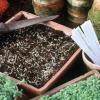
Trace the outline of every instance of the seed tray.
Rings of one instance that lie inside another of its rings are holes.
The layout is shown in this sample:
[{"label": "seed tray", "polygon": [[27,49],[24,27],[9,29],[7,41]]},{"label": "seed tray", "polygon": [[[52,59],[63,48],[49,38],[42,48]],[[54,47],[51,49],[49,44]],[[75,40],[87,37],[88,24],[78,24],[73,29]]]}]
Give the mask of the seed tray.
[{"label": "seed tray", "polygon": [[[15,80],[19,83],[20,83],[20,87],[21,86],[26,90],[33,94],[39,94],[43,93],[49,89],[53,84],[57,82],[57,81],[63,74],[63,73],[67,71],[75,61],[75,58],[76,60],[78,56],[81,51],[79,48],[70,58],[58,72],[46,83],[43,87],[39,88],[34,87],[28,84],[21,83],[19,80]],[[46,25],[51,27],[57,30],[58,30],[62,31],[68,35],[71,35],[66,33],[70,33],[71,29],[62,25],[56,23],[51,21],[47,22],[49,23],[45,23]],[[20,20],[20,18],[24,17],[28,19],[31,18],[35,18],[36,16],[32,14],[22,11],[20,12],[13,17],[5,23],[8,23],[12,21],[19,20]]]},{"label": "seed tray", "polygon": [[84,80],[93,75],[97,77],[100,77],[100,75],[98,71],[94,70],[87,72],[86,74],[82,75],[81,76],[70,81],[63,84],[64,85],[59,86],[44,94],[30,100],[39,100],[41,96],[48,96],[46,95],[51,96],[54,94],[58,92],[62,89],[63,89],[68,86],[70,86],[70,85],[78,82]]}]

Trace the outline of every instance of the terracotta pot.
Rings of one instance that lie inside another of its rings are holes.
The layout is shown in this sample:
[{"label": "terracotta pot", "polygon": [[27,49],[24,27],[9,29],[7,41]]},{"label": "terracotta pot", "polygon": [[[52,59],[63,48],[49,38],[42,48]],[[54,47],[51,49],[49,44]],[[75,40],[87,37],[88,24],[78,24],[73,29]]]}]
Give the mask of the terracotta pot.
[{"label": "terracotta pot", "polygon": [[[68,70],[75,61],[80,53],[82,51],[79,49],[72,55],[71,55],[70,59],[66,62],[56,74],[43,86],[41,88],[37,88],[33,86],[28,84],[22,83],[18,80],[16,78],[16,82],[20,84],[20,86],[29,92],[33,94],[41,94],[47,91],[53,84],[57,82],[57,80],[59,80],[62,75]],[[49,26],[57,30],[63,31],[64,33],[70,36],[72,34],[68,34],[72,29],[69,28],[62,25],[56,23],[52,21],[47,22],[49,23],[44,23],[48,25],[46,26]],[[5,23],[9,23],[16,20],[20,20],[20,18],[24,17],[28,19],[37,17],[37,16],[27,12],[22,11],[20,12],[13,17]]]},{"label": "terracotta pot", "polygon": [[59,86],[48,92],[42,95],[32,99],[30,100],[40,100],[40,97],[43,96],[48,96],[46,95],[50,96],[60,91],[60,90],[65,88],[66,87],[78,82],[84,80],[93,75],[98,76],[96,77],[100,77],[100,75],[98,71],[94,70],[91,71],[85,74],[80,76],[80,77],[74,79],[68,82],[63,84],[64,85]]},{"label": "terracotta pot", "polygon": [[40,16],[46,16],[53,15],[61,13],[61,11],[64,5],[64,0],[32,0],[32,2],[34,9],[35,14],[39,15]]},{"label": "terracotta pot", "polygon": [[82,53],[82,57],[85,64],[88,68],[94,70],[92,69],[99,70],[100,70],[100,66],[93,63],[87,55],[83,52]]}]

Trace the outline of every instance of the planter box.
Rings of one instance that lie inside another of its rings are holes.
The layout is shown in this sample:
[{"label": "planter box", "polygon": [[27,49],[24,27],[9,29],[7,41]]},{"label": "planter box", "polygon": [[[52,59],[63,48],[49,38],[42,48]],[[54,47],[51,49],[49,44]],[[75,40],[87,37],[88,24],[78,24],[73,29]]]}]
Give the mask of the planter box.
[{"label": "planter box", "polygon": [[60,91],[60,90],[65,88],[66,87],[78,82],[84,80],[93,75],[99,77],[100,77],[100,75],[98,71],[94,70],[90,71],[89,72],[85,74],[80,76],[80,77],[74,79],[62,85],[57,87],[58,88],[55,88],[48,92],[43,95],[37,97],[30,100],[39,100],[41,96],[50,96]]},{"label": "planter box", "polygon": [[[59,80],[60,78],[71,66],[75,61],[75,58],[76,60],[78,56],[81,51],[79,48],[70,58],[63,66],[64,67],[60,67],[62,68],[49,80],[43,87],[39,88],[37,88],[33,86],[28,84],[22,83],[18,80],[16,79],[17,82],[21,84],[19,85],[29,92],[33,94],[41,94],[48,90],[53,84],[57,82],[58,78]],[[52,27],[53,29],[62,31],[66,34],[70,36],[72,34],[68,34],[71,30],[71,29],[62,25],[56,23],[52,21],[47,22],[49,23],[45,23],[46,25]],[[38,16],[22,11],[20,12],[13,17],[5,23],[9,23],[16,20],[19,20],[24,17],[27,19],[34,18]]]}]

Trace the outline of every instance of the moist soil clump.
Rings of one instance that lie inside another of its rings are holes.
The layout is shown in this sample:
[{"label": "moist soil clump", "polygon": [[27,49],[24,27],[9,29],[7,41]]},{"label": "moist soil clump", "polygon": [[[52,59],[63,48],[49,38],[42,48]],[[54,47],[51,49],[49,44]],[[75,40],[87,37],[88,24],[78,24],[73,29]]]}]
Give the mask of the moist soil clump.
[{"label": "moist soil clump", "polygon": [[58,71],[77,49],[78,48],[76,45],[69,36],[66,36],[63,32],[55,30],[47,26],[41,24],[38,24],[25,28],[20,29],[12,32],[5,35],[0,36],[0,71],[3,72],[7,72],[9,76],[11,76],[20,80],[25,79],[27,82],[28,83],[34,86],[39,88],[43,86],[54,74]]}]

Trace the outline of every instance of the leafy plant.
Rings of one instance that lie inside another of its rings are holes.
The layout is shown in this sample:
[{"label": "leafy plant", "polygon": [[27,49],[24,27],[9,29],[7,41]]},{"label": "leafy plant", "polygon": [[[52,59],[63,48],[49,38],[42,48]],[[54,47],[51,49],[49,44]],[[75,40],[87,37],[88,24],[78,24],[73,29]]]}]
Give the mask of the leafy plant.
[{"label": "leafy plant", "polygon": [[22,92],[18,90],[18,88],[16,82],[10,79],[6,74],[2,73],[0,73],[0,100],[15,100],[15,98],[22,95]]},{"label": "leafy plant", "polygon": [[99,100],[100,98],[100,78],[99,78],[95,76],[90,76],[92,77],[87,78],[87,80],[85,80],[78,82],[66,87],[67,88],[65,88],[61,90],[55,94],[50,96],[44,96],[39,99],[42,100]]},{"label": "leafy plant", "polygon": [[96,32],[99,40],[100,40],[100,2],[99,4],[100,1],[98,0],[94,0],[94,2],[91,9],[90,10],[88,14],[88,17],[92,22],[94,26]]}]

